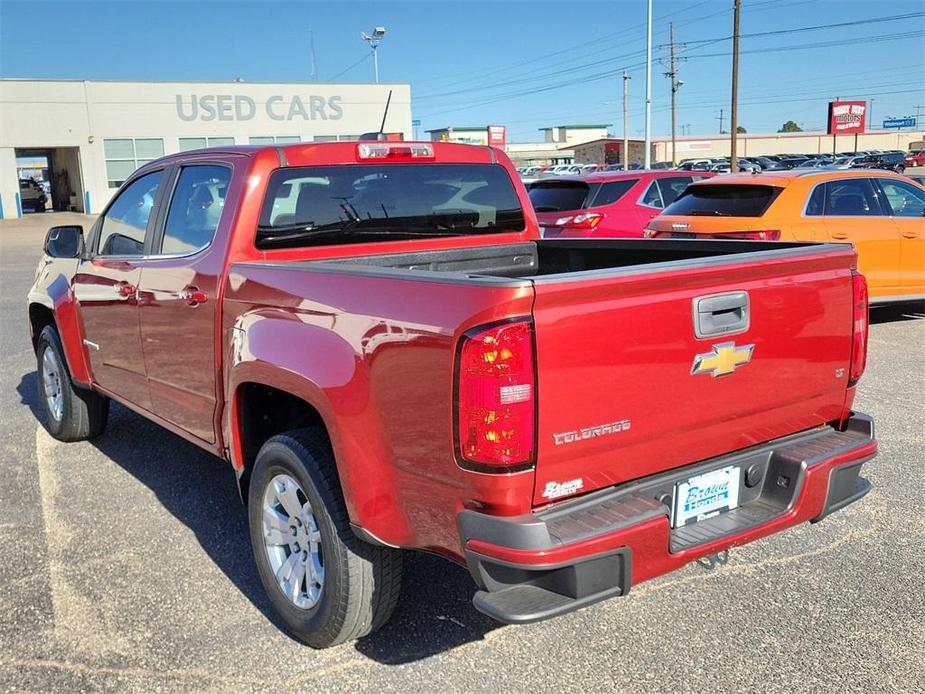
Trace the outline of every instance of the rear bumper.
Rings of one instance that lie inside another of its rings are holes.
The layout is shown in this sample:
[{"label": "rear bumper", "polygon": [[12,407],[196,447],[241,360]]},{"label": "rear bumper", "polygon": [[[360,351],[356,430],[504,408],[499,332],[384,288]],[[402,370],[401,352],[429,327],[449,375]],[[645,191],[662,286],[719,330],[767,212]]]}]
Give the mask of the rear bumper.
[{"label": "rear bumper", "polygon": [[[871,484],[859,475],[862,465],[876,455],[877,447],[872,418],[854,413],[843,431],[826,426],[567,501],[540,512],[513,517],[499,517],[464,509],[457,518],[468,567],[480,589],[472,600],[478,610],[504,623],[525,623],[549,618],[629,591],[630,586],[671,571],[695,559],[752,541],[806,521],[816,522],[866,495]],[[709,519],[673,529],[669,521],[671,492],[678,481],[734,464],[742,469],[739,507]]]}]

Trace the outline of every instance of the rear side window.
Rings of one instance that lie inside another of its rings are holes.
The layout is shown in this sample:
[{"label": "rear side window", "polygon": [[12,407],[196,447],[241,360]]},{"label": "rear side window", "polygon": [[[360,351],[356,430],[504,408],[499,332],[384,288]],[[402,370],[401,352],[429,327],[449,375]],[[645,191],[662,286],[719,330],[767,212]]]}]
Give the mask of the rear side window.
[{"label": "rear side window", "polygon": [[878,216],[883,215],[873,186],[870,180],[866,178],[852,179],[831,181],[825,184],[825,216]]},{"label": "rear side window", "polygon": [[686,191],[674,202],[665,208],[664,214],[670,215],[750,217],[761,217],[780,194],[782,188],[767,185],[737,184],[700,184],[687,187]]},{"label": "rear side window", "polygon": [[601,184],[589,206],[600,206],[612,204],[624,196],[638,181],[638,179],[620,179],[622,180],[608,182]]},{"label": "rear side window", "polygon": [[582,209],[589,195],[589,185],[580,181],[558,182],[546,182],[540,181],[530,187],[529,196],[536,212],[553,212]]},{"label": "rear side window", "polygon": [[522,231],[525,225],[524,214],[512,183],[503,166],[489,164],[367,164],[287,168],[278,170],[271,175],[259,222],[256,245],[261,248],[327,245],[420,238],[431,236],[457,236]]},{"label": "rear side window", "polygon": [[168,211],[161,252],[165,254],[190,254],[202,249],[210,244],[219,222],[223,210],[225,195],[230,177],[230,170],[225,166],[202,165],[185,167],[181,170]]},{"label": "rear side window", "polygon": [[664,206],[670,205],[680,196],[693,179],[690,177],[683,176],[679,177],[671,177],[661,178],[657,180],[657,184],[661,193],[662,201]]}]

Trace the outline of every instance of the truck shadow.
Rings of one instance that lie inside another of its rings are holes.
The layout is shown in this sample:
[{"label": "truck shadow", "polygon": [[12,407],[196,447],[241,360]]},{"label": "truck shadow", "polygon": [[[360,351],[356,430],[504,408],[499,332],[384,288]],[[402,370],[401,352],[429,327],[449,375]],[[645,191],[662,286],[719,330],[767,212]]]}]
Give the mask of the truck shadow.
[{"label": "truck shadow", "polygon": [[[233,475],[227,464],[120,405],[113,403],[106,433],[89,443],[153,492],[159,503],[190,530],[209,557],[239,591],[279,630],[289,636],[266,596],[252,559],[246,511],[240,502]],[[475,586],[465,569],[438,557],[419,552],[406,552],[402,595],[392,620],[376,633],[354,644],[358,652],[382,664],[401,664],[423,659],[480,638],[498,625],[475,611],[470,602]],[[39,422],[44,421],[39,399],[37,373],[23,375],[17,390],[23,404],[27,405]]]},{"label": "truck shadow", "polygon": [[874,325],[885,323],[915,320],[920,320],[925,318],[925,302],[920,301],[871,307],[869,314],[870,318],[870,323]]}]

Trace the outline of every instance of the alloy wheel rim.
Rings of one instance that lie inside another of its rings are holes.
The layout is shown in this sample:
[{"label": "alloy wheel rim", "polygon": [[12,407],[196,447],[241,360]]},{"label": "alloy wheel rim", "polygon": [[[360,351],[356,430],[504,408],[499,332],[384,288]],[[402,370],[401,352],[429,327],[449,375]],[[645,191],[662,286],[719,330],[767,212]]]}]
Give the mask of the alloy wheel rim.
[{"label": "alloy wheel rim", "polygon": [[307,496],[294,478],[284,473],[273,477],[265,489],[262,508],[262,531],[267,558],[281,592],[295,606],[302,609],[309,609],[315,606],[320,598],[324,583],[324,567],[320,531]]},{"label": "alloy wheel rim", "polygon": [[48,410],[53,419],[57,422],[61,421],[63,415],[64,401],[62,386],[61,367],[56,354],[49,348],[45,348],[42,359],[42,371],[43,389]]}]

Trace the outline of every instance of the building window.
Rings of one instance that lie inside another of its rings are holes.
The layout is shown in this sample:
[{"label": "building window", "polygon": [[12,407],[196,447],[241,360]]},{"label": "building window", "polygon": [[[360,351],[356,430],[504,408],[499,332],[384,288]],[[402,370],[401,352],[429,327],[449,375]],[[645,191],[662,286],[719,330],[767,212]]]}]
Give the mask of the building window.
[{"label": "building window", "polygon": [[164,155],[164,149],[163,140],[158,138],[127,139],[104,139],[104,152],[108,183],[108,187],[112,189],[117,188],[139,167]]},{"label": "building window", "polygon": [[233,146],[235,142],[233,137],[191,137],[189,138],[179,138],[179,150],[181,152],[209,147],[214,147]]},{"label": "building window", "polygon": [[254,145],[288,144],[301,142],[301,138],[298,136],[255,136],[249,138],[249,144]]},{"label": "building window", "polygon": [[337,136],[333,135],[323,135],[319,136],[314,136],[313,139],[314,142],[330,142],[337,141]]}]

